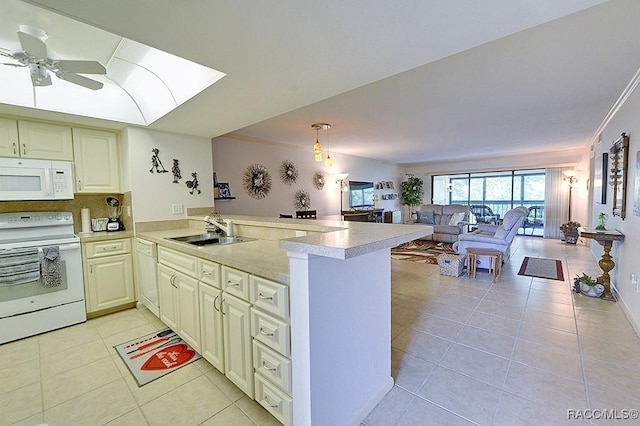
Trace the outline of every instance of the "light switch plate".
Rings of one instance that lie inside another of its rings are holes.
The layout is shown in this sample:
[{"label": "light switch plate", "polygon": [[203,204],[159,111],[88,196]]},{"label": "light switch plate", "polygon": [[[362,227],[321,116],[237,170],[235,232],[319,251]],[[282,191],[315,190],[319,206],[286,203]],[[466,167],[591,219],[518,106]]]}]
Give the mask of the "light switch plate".
[{"label": "light switch plate", "polygon": [[174,215],[183,214],[184,212],[184,208],[183,204],[173,204],[172,207],[172,212]]}]

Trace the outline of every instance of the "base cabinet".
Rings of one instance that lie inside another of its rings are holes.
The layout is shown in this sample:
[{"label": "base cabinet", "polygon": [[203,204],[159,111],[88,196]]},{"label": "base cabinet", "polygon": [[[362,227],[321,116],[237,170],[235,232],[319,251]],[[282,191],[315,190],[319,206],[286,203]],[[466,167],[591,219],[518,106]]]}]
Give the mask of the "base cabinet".
[{"label": "base cabinet", "polygon": [[85,243],[83,252],[84,258],[86,301],[87,313],[89,314],[101,311],[109,311],[121,307],[126,307],[135,302],[135,296],[133,274],[133,264],[130,239],[119,239],[115,240]]},{"label": "base cabinet", "polygon": [[174,283],[175,273],[172,269],[162,265],[158,265],[158,279],[159,299],[160,319],[163,322],[174,331],[178,329],[177,322],[177,289]]},{"label": "base cabinet", "polygon": [[222,314],[220,308],[222,301],[222,291],[219,289],[201,282],[199,289],[200,312],[201,326],[201,355],[217,369],[221,372],[225,372],[224,359],[224,352]]},{"label": "base cabinet", "polygon": [[254,387],[251,339],[251,325],[250,321],[251,309],[251,304],[225,292],[222,303],[225,363],[225,375],[237,386],[253,399],[254,396]]}]

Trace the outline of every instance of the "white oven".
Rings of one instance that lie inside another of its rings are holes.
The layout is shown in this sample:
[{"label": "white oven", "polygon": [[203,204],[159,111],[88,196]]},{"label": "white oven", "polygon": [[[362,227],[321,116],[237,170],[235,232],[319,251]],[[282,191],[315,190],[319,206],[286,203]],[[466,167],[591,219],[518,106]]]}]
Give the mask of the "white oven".
[{"label": "white oven", "polygon": [[80,242],[78,237],[73,234],[73,218],[70,212],[30,212],[0,214],[0,344],[70,325],[86,321]]}]

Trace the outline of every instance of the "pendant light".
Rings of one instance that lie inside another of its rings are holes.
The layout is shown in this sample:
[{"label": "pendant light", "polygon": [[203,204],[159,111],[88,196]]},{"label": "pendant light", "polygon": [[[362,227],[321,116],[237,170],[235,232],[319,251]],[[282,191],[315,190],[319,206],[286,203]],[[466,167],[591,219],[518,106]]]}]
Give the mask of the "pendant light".
[{"label": "pendant light", "polygon": [[314,123],[311,127],[315,129],[317,134],[316,142],[313,146],[314,158],[316,162],[322,162],[322,145],[320,144],[318,134],[319,130],[328,130],[330,127],[330,125],[326,123]]},{"label": "pendant light", "polygon": [[333,166],[333,161],[330,156],[330,149],[328,128],[326,133],[327,151],[327,156],[325,160],[325,166],[329,169],[331,169]]}]

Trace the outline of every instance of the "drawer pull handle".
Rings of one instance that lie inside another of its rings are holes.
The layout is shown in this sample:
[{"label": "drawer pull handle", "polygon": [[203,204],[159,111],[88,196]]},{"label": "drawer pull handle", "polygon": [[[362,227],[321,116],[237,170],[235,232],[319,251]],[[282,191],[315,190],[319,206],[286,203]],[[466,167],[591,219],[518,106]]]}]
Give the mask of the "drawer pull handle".
[{"label": "drawer pull handle", "polygon": [[27,153],[26,145],[25,143],[21,144],[23,145],[23,155],[26,155]]},{"label": "drawer pull handle", "polygon": [[240,286],[240,282],[235,282],[230,280],[229,279],[227,283],[229,287],[230,286],[238,287]]},{"label": "drawer pull handle", "polygon": [[273,332],[266,332],[261,326],[259,330],[260,334],[267,336],[273,336],[276,334]]},{"label": "drawer pull handle", "polygon": [[208,276],[212,276],[212,272],[207,272],[205,269],[204,271],[203,269],[202,274]]},{"label": "drawer pull handle", "polygon": [[268,396],[266,394],[264,397],[264,403],[269,407],[274,409],[279,407],[279,403],[274,404],[270,404],[268,400]]},{"label": "drawer pull handle", "polygon": [[265,296],[261,293],[259,293],[258,296],[259,299],[269,300],[273,300],[273,296]]},{"label": "drawer pull handle", "polygon": [[273,372],[277,371],[277,367],[269,367],[265,360],[264,362],[263,360],[262,367],[266,370],[272,372]]},{"label": "drawer pull handle", "polygon": [[116,250],[120,247],[113,245],[115,246],[107,246],[103,247],[103,251],[109,251]]},{"label": "drawer pull handle", "polygon": [[16,154],[17,152],[16,147],[16,143],[14,142],[12,143],[13,147],[13,154]]}]

